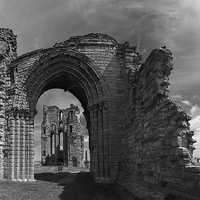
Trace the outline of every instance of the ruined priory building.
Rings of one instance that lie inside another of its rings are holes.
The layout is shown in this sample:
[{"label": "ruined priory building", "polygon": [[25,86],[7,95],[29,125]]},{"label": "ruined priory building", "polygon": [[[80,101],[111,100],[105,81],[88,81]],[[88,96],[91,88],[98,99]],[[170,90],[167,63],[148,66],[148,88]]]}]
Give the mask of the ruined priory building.
[{"label": "ruined priory building", "polygon": [[43,106],[43,121],[41,125],[41,163],[44,165],[57,165],[61,160],[65,166],[72,166],[76,167],[78,166],[82,166],[84,150],[84,137],[81,133],[80,120],[77,114],[81,113],[78,107],[72,104],[71,103],[70,108],[64,109],[60,109],[56,106]]},{"label": "ruined priory building", "polygon": [[80,102],[84,110],[89,136],[90,160],[90,171],[96,182],[109,183],[117,181],[122,183],[131,182],[130,186],[135,184],[161,192],[165,195],[170,194],[181,198],[196,199],[200,194],[200,169],[193,160],[194,141],[192,137],[194,133],[190,131],[189,117],[182,109],[169,98],[169,76],[173,67],[172,62],[172,52],[165,47],[159,48],[152,51],[145,62],[141,64],[141,55],[136,51],[136,47],[132,46],[127,42],[119,45],[116,40],[106,34],[92,33],[82,36],[71,37],[67,40],[45,49],[39,49],[25,54],[18,57],[16,37],[11,30],[1,28],[0,33],[0,179],[28,181],[34,180],[34,118],[37,112],[36,105],[39,98],[45,91],[54,88],[59,88],[72,93]]}]

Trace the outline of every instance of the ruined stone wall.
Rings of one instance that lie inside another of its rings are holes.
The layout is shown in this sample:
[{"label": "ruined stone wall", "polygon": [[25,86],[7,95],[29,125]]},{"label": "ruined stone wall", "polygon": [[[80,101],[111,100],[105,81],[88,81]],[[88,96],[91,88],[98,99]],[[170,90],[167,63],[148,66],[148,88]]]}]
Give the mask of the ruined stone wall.
[{"label": "ruined stone wall", "polygon": [[[103,96],[102,98],[104,102],[90,106],[90,121],[92,122],[90,126],[93,130],[89,131],[90,134],[90,143],[91,163],[92,171],[99,171],[99,176],[97,181],[101,180],[103,183],[107,179],[102,177],[110,177],[111,172],[114,180],[118,170],[117,166],[119,160],[118,155],[121,150],[121,141],[123,137],[124,131],[123,131],[125,124],[125,116],[123,104],[124,100],[124,82],[120,69],[121,65],[120,46],[115,40],[108,36],[103,34],[96,33],[92,33],[84,36],[72,37],[64,42],[56,44],[55,47],[65,47],[73,49],[77,49],[81,53],[87,56],[90,60],[94,62],[97,67],[96,69],[102,74],[107,84],[107,85],[102,83],[103,90],[105,90],[105,97],[108,96],[111,98],[105,100]],[[100,170],[100,168],[106,168],[106,170]],[[102,161],[99,162],[95,161],[98,159]],[[97,119],[101,121],[97,122]]]},{"label": "ruined stone wall", "polygon": [[[153,50],[146,61],[138,69],[138,60],[140,57],[132,48],[132,53],[130,47],[126,47],[123,52],[126,71],[124,71],[124,77],[126,81],[125,92],[126,131],[126,135],[122,142],[123,144],[123,151],[121,155],[121,162],[119,165],[119,173],[121,177],[131,177],[133,181],[140,183],[149,187],[155,188],[167,194],[170,193],[176,196],[186,197],[185,193],[196,196],[200,196],[199,189],[200,186],[199,177],[200,168],[193,165],[192,160],[192,153],[194,149],[193,144],[195,142],[192,138],[193,134],[189,128],[189,122],[190,118],[182,111],[180,107],[171,101],[169,95],[169,76],[172,69],[172,53],[164,47],[159,49]],[[190,196],[191,199],[195,198]]]},{"label": "ruined stone wall", "polygon": [[[81,166],[82,160],[83,159],[84,145],[83,135],[81,135],[81,130],[80,121],[77,115],[81,112],[78,107],[71,104],[69,108],[64,109],[60,109],[56,106],[44,106],[43,111],[43,121],[41,125],[41,160],[42,164],[49,165],[57,165],[57,159],[60,158],[65,161],[65,165],[69,166],[73,166],[73,159],[76,158],[77,166]],[[61,132],[63,137],[61,142]],[[64,148],[61,150],[60,145]]]},{"label": "ruined stone wall", "polygon": [[8,119],[6,117],[5,112],[8,105],[9,104],[7,92],[8,88],[10,88],[11,84],[11,79],[10,74],[9,76],[7,72],[10,70],[10,64],[17,56],[17,50],[16,52],[17,46],[16,37],[13,32],[12,30],[4,28],[0,28],[0,179],[7,178],[10,176],[10,171],[8,167],[9,165],[9,160],[11,159],[12,155],[9,154],[9,150],[12,149],[12,136],[6,134],[8,130],[8,122],[7,124]]},{"label": "ruined stone wall", "polygon": [[[5,164],[4,170],[7,178],[11,180],[34,180],[33,156],[34,152],[33,133],[35,109],[38,98],[45,91],[54,87],[51,81],[58,81],[59,77],[54,77],[55,72],[62,74],[63,85],[58,86],[62,89],[68,90],[75,93],[84,107],[90,139],[91,167],[91,172],[97,182],[113,182],[117,176],[120,178],[129,177],[141,184],[160,189],[166,193],[170,192],[178,196],[185,196],[181,193],[187,193],[194,196],[199,196],[198,190],[200,185],[199,176],[199,168],[194,166],[192,160],[193,143],[196,142],[192,139],[193,133],[189,128],[189,117],[175,104],[169,99],[168,80],[172,66],[172,53],[164,47],[153,51],[144,64],[140,65],[141,57],[132,46],[127,43],[120,45],[112,38],[103,34],[90,34],[83,36],[73,37],[48,49],[42,49],[23,55],[12,61],[16,53],[16,39],[11,30],[0,29],[0,64],[1,70],[0,93],[1,105],[0,109],[1,117],[0,125],[1,139],[3,145],[3,134],[6,109],[6,142],[8,151],[7,162],[2,161],[2,146],[0,146],[0,180],[3,174],[2,162]],[[67,117],[67,111],[63,111],[63,115]],[[60,87],[69,84],[69,88]],[[81,138],[77,138],[77,143],[81,142]],[[6,92],[6,101],[4,101]],[[43,128],[48,126],[44,124]]]}]

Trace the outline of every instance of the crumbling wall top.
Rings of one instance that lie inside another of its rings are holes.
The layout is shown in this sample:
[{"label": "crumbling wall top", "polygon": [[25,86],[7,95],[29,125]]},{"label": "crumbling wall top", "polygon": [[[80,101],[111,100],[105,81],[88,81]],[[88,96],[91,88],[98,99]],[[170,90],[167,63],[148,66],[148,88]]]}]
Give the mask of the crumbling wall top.
[{"label": "crumbling wall top", "polygon": [[10,29],[4,28],[0,28],[0,55],[7,55],[11,56],[12,53],[14,57],[15,55],[16,57],[17,48],[17,44],[16,37],[18,36],[14,35],[14,34],[12,30]]},{"label": "crumbling wall top", "polygon": [[105,34],[99,33],[90,33],[84,36],[80,36],[70,37],[71,38],[65,41],[60,43],[56,43],[54,46],[54,47],[77,46],[84,46],[82,45],[89,46],[106,46],[115,47],[117,50],[119,47],[119,46],[115,39]]}]

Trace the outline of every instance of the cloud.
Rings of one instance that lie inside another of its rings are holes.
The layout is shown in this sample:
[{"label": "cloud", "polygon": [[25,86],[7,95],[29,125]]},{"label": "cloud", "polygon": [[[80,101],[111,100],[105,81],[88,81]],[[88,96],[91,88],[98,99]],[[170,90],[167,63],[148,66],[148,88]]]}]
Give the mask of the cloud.
[{"label": "cloud", "polygon": [[182,103],[188,106],[192,107],[191,101],[190,103],[188,100],[181,100]]},{"label": "cloud", "polygon": [[182,99],[182,96],[180,95],[172,95],[171,98],[173,101],[178,101]]},{"label": "cloud", "polygon": [[[196,103],[195,105],[191,102],[187,100],[183,100],[183,97],[180,95],[174,95],[172,96],[171,97],[173,101],[174,101],[182,104],[187,111],[188,109],[188,115],[191,115],[192,119],[190,121],[190,129],[195,132],[194,133],[193,139],[194,139],[198,142],[194,144],[194,147],[197,149],[193,152],[193,156],[195,157],[199,157],[200,155],[200,108]],[[194,99],[193,97],[192,99]]]},{"label": "cloud", "polygon": [[198,98],[198,95],[195,95],[192,97],[193,99]]},{"label": "cloud", "polygon": [[194,147],[197,149],[193,152],[193,156],[196,157],[200,157],[200,107],[197,105],[193,105],[191,108],[191,109],[189,113],[191,114],[192,118],[190,121],[190,129],[194,131],[194,134],[193,139],[194,139],[198,142],[194,144]]},{"label": "cloud", "polygon": [[193,105],[190,111],[191,116],[192,114],[192,117],[196,117],[200,115],[200,107],[198,105],[194,105],[194,107]]},{"label": "cloud", "polygon": [[[1,6],[1,14],[5,17],[1,19],[2,24],[9,26],[19,33],[20,45],[19,47],[21,52],[35,47],[36,43],[35,39],[36,37],[43,48],[59,41],[66,40],[70,35],[83,34],[90,32],[102,32],[116,36],[117,40],[124,42],[128,40],[140,48],[142,52],[144,47],[148,48],[148,54],[152,47],[157,47],[161,45],[166,44],[175,50],[184,51],[183,46],[188,41],[186,50],[192,54],[191,49],[197,46],[193,37],[199,36],[197,31],[191,33],[198,34],[190,38],[187,34],[194,30],[198,30],[198,11],[199,3],[194,0],[184,1],[186,0],[172,1],[143,0],[126,0],[122,1],[116,0],[103,1],[95,0],[61,0],[55,1],[51,0],[35,1],[28,0],[24,1],[22,0],[16,1],[12,0],[8,1],[0,0]],[[11,8],[13,12],[9,12]]]},{"label": "cloud", "polygon": [[54,43],[66,40],[71,36],[78,35],[83,35],[92,32],[98,32],[105,33],[113,37],[120,43],[127,41],[138,47],[138,49],[143,56],[144,61],[152,49],[166,45],[174,54],[174,70],[171,79],[172,90],[188,89],[192,86],[197,85],[200,70],[199,66],[200,60],[200,2],[197,0],[176,0],[168,1],[146,0],[101,0],[56,0],[58,1],[50,0],[35,1],[29,0],[10,0],[8,1],[0,0],[0,21],[1,27],[8,27],[13,29],[18,36],[18,50],[19,54],[39,48],[51,47]]},{"label": "cloud", "polygon": [[[197,117],[192,118],[192,120],[190,122],[191,126],[191,130],[193,130],[195,134],[193,137],[193,140],[194,138],[197,142],[198,143],[194,143],[194,147],[196,148],[193,153],[193,156],[196,157],[200,157],[200,115],[195,116]],[[199,109],[200,111],[200,108]]]}]

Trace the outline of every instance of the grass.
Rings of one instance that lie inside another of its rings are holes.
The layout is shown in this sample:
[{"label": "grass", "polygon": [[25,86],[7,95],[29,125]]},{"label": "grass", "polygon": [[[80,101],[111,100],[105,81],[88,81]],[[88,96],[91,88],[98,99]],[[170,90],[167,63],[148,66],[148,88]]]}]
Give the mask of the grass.
[{"label": "grass", "polygon": [[35,166],[35,177],[36,181],[30,182],[20,182],[4,181],[0,181],[0,200],[39,200],[37,199],[47,200],[95,200],[99,199],[104,200],[116,200],[118,199],[112,192],[110,185],[103,185],[95,184],[90,174],[86,172],[78,173],[77,177],[73,183],[67,184],[61,184],[57,183],[61,178],[68,176],[72,172],[83,171],[83,168],[66,168],[61,172],[58,171],[56,166],[52,167],[43,167]]},{"label": "grass", "polygon": [[63,186],[59,186],[55,184],[47,182],[39,182],[41,181],[31,182],[25,183],[21,182],[1,181],[0,184],[0,199],[3,200],[36,200],[41,199],[48,200],[46,199],[52,200],[50,199],[55,200],[60,199],[59,196],[61,194],[63,190]]}]

